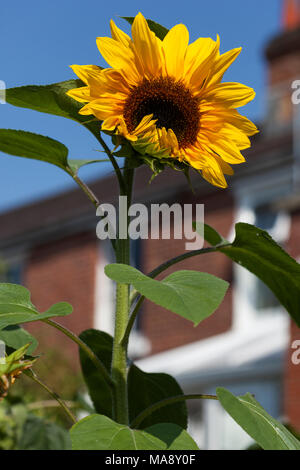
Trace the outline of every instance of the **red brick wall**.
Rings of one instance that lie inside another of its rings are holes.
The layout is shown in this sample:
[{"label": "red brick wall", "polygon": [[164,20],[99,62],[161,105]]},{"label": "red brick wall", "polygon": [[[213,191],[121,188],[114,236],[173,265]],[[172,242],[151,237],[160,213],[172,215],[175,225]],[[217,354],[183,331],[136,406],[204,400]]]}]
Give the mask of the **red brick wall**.
[{"label": "red brick wall", "polygon": [[[290,348],[287,355],[285,377],[285,415],[288,421],[293,428],[300,432],[300,364],[293,364],[292,359],[292,355],[295,349]],[[290,346],[296,340],[300,341],[300,330],[294,322],[291,322],[291,335]]]},{"label": "red brick wall", "polygon": [[268,69],[269,77],[269,81],[270,85],[275,85],[283,83],[290,79],[295,79],[300,72],[300,52],[294,52],[289,54],[285,55],[273,60],[269,66],[269,71]]},{"label": "red brick wall", "polygon": [[[24,284],[32,292],[32,301],[42,312],[55,303],[61,301],[70,302],[75,309],[71,315],[54,319],[78,334],[82,331],[93,326],[94,302],[94,291],[95,269],[97,259],[96,240],[94,233],[81,233],[83,234],[68,237],[61,240],[36,247],[32,250],[25,269],[24,278]],[[47,355],[47,350],[59,348],[63,358],[69,361],[76,369],[78,365],[78,357],[77,348],[74,343],[57,330],[40,322],[36,322],[25,327],[37,336],[40,342],[40,351]]]},{"label": "red brick wall", "polygon": [[[279,124],[288,126],[293,119],[294,109],[291,98],[293,90],[291,87],[292,81],[298,78],[300,74],[300,52],[296,51],[281,57],[272,60],[269,69],[269,80],[271,93],[273,88],[277,89],[278,85],[280,88],[280,93],[276,100],[276,108],[273,104],[272,113],[272,119]],[[279,90],[275,93],[277,94]]]},{"label": "red brick wall", "polygon": [[[284,408],[285,414],[288,420],[293,427],[300,432],[300,365],[293,364],[291,357],[294,350],[289,348],[286,358],[286,366],[284,384],[285,395],[284,396]],[[300,255],[299,237],[300,231],[300,211],[292,215],[291,239],[290,237],[288,250],[293,257],[298,259]],[[294,340],[300,340],[300,330],[294,322],[291,322],[291,330],[290,347]]]},{"label": "red brick wall", "polygon": [[[146,300],[144,305],[141,320],[142,329],[144,333],[151,342],[152,348],[152,354],[189,343],[227,331],[231,327],[232,313],[232,290],[229,289],[222,304],[216,312],[197,327],[193,327],[192,323]],[[196,202],[205,204],[205,221],[226,237],[233,223],[233,202],[228,192],[223,190],[195,202],[195,197],[183,196],[184,203]],[[160,275],[158,279],[165,277],[175,270],[188,269],[201,271],[213,274],[230,282],[232,278],[232,264],[224,255],[212,253],[191,258],[169,269]],[[163,262],[175,256],[185,252],[185,240],[174,240],[148,240],[143,242],[143,272],[149,272]]]}]

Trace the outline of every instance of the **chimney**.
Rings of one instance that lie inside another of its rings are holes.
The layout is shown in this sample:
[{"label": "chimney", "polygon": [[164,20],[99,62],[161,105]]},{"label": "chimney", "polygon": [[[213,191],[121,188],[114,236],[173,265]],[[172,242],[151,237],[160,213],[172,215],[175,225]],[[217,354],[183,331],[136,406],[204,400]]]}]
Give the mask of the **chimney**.
[{"label": "chimney", "polygon": [[268,64],[268,87],[267,94],[268,98],[267,109],[267,113],[265,125],[265,133],[268,135],[274,135],[292,133],[295,126],[295,105],[293,105],[291,97],[294,91],[292,87],[293,82],[300,79],[300,0],[283,0],[282,7],[282,15],[281,20],[282,28],[279,34],[274,37],[267,45],[265,52]]},{"label": "chimney", "polygon": [[299,0],[284,0],[283,4],[282,23],[283,29],[286,31],[297,29],[298,26],[299,28],[300,22],[300,4]]}]

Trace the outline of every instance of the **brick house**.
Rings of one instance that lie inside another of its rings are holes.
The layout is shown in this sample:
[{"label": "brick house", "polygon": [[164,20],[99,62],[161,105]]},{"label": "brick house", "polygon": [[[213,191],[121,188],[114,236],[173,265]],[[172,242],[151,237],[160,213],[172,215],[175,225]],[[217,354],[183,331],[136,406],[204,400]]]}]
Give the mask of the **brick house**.
[{"label": "brick house", "polygon": [[[300,365],[293,364],[291,360],[293,342],[300,339],[300,331],[266,287],[241,267],[233,265],[222,253],[192,258],[181,263],[175,269],[195,269],[214,274],[230,282],[230,288],[217,312],[195,328],[188,321],[146,300],[134,332],[129,351],[143,370],[166,372],[174,374],[186,393],[214,393],[216,386],[225,386],[238,395],[250,391],[274,417],[282,418],[300,431]],[[235,221],[252,223],[265,229],[296,259],[300,259],[300,106],[293,105],[291,99],[293,81],[300,78],[300,18],[294,2],[285,2],[284,30],[269,43],[265,51],[268,67],[267,101],[268,109],[259,135],[254,138],[252,147],[246,154],[247,163],[237,168],[228,190],[220,190],[209,185],[196,174],[191,180],[196,193],[192,194],[183,175],[172,171],[167,171],[160,175],[149,185],[150,171],[145,167],[138,168],[135,183],[135,202],[156,203],[205,203],[205,220],[229,240],[233,238]],[[43,310],[55,302],[65,300],[74,305],[74,314],[58,320],[76,333],[91,327],[113,333],[113,283],[103,275],[104,265],[114,261],[109,242],[97,240],[95,230],[98,219],[93,208],[80,190],[76,189],[0,214],[0,253],[7,266],[6,281],[20,282],[30,289],[33,303]],[[223,411],[217,402],[197,402],[189,404],[191,415],[190,425],[191,431],[202,447],[208,449],[244,448],[252,442]],[[132,258],[137,268],[146,273],[168,259],[184,252],[184,240],[149,240],[137,240],[132,247]],[[64,337],[46,325],[36,323],[27,328],[39,338],[42,351],[51,346],[59,349],[75,371],[78,367],[77,349]],[[117,204],[118,187],[115,177],[108,176],[91,185],[93,190],[103,202]]]}]

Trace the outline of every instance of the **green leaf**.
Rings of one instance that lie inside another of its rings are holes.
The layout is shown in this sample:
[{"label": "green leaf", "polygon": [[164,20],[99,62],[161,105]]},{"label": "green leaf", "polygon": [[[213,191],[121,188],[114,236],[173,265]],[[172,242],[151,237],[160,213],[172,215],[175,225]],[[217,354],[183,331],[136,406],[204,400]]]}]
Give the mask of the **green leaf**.
[{"label": "green leaf", "polygon": [[[128,393],[130,422],[142,411],[147,407],[165,398],[183,394],[182,390],[174,378],[167,374],[157,373],[145,373],[134,365],[131,365],[128,374]],[[111,389],[85,353],[80,349],[80,358],[81,366],[85,382],[87,386],[96,412],[112,418],[112,400]],[[108,372],[110,372],[112,355],[113,340],[111,336],[104,332],[92,329],[81,332],[80,337],[92,350],[105,366]],[[183,428],[187,428],[187,412],[185,402],[164,407],[161,411],[154,413],[142,423],[142,428],[161,422],[170,422],[175,423]]]},{"label": "green leaf", "polygon": [[130,266],[115,263],[105,266],[105,274],[114,281],[126,284],[132,284],[137,291],[153,302],[191,321],[196,325],[209,316],[216,310],[222,301],[228,288],[228,283],[210,274],[193,271],[184,270],[175,272],[165,278],[161,282],[146,276],[136,269]]},{"label": "green leaf", "polygon": [[[134,365],[131,365],[128,376],[129,410],[130,422],[132,422],[143,410],[156,403],[164,399],[179,395],[183,395],[183,391],[175,379],[170,375],[163,373],[146,373]],[[185,429],[187,428],[187,412],[186,403],[182,402],[166,406],[153,413],[142,422],[140,428],[146,428],[160,422],[176,424]]]},{"label": "green leaf", "polygon": [[198,449],[197,445],[189,435],[177,425],[171,424],[161,424],[150,427],[143,431],[131,429],[125,425],[119,424],[113,421],[109,417],[94,414],[83,419],[76,424],[71,428],[71,437],[73,450],[183,450],[194,450]]},{"label": "green leaf", "polygon": [[223,388],[217,388],[217,396],[223,407],[238,424],[265,450],[300,450],[300,443],[283,425],[268,414],[258,402],[254,399],[252,395],[248,393],[240,397],[236,397],[227,390]]},{"label": "green leaf", "polygon": [[17,325],[10,325],[0,331],[0,339],[4,342],[6,346],[12,348],[16,350],[27,344],[31,344],[27,350],[27,354],[32,354],[38,345],[38,341],[27,331]]},{"label": "green leaf", "polygon": [[55,165],[65,170],[68,168],[68,162],[67,158],[68,154],[68,149],[61,143],[55,140],[45,136],[20,130],[6,129],[0,129],[0,151],[12,155],[47,162]]},{"label": "green leaf", "polygon": [[49,318],[57,316],[64,316],[70,314],[72,311],[72,306],[66,302],[61,302],[54,305],[44,312],[40,313],[31,302],[30,297],[30,292],[22,286],[16,284],[0,283],[0,330],[10,325],[15,325]]},{"label": "green leaf", "polygon": [[[107,416],[112,417],[112,399],[111,388],[100,374],[99,371],[85,353],[81,349],[79,350],[81,366],[85,382],[87,386],[96,412]],[[98,358],[102,361],[108,372],[110,371],[112,356],[112,350],[113,340],[111,336],[104,332],[92,329],[84,330],[80,335],[80,338],[86,343]]]},{"label": "green leaf", "polygon": [[6,356],[4,364],[0,363],[0,386],[1,384],[1,376],[5,375],[9,375],[18,370],[22,371],[27,369],[32,366],[36,359],[37,358],[32,358],[25,360],[24,357],[28,349],[29,345],[28,343],[17,350],[13,352],[8,356]]},{"label": "green leaf", "polygon": [[24,425],[22,434],[18,443],[18,450],[71,450],[71,443],[69,435],[67,431],[55,424],[44,420],[35,416],[31,415],[27,419]]},{"label": "green leaf", "polygon": [[79,169],[84,166],[87,165],[95,163],[109,162],[111,160],[107,159],[97,159],[93,160],[79,159],[68,159],[68,164],[72,171],[76,174],[77,174]]},{"label": "green leaf", "polygon": [[77,174],[80,168],[86,165],[96,163],[109,162],[109,159],[96,159],[92,160],[82,159],[68,159],[68,151],[67,147],[58,141],[45,136],[21,130],[7,129],[0,129],[0,151],[12,155],[42,161],[53,164],[66,171]]},{"label": "green leaf", "polygon": [[38,86],[32,85],[13,88],[6,90],[6,102],[15,106],[32,109],[37,111],[72,119],[82,124],[94,134],[96,134],[100,131],[101,121],[95,120],[94,116],[84,116],[77,113],[83,104],[78,102],[67,95],[66,92],[71,89],[80,87],[85,85],[82,81],[77,79],[78,80],[70,80],[48,85]]},{"label": "green leaf", "polygon": [[[169,30],[163,26],[157,23],[150,19],[148,19],[146,20],[151,31],[153,31],[158,38],[162,40],[163,40]],[[134,20],[134,17],[122,17],[122,19],[126,20],[128,23],[132,25]]]},{"label": "green leaf", "polygon": [[200,450],[196,443],[188,433],[175,424],[167,423],[161,423],[149,427],[145,430],[147,433],[160,439],[164,442],[168,450]]},{"label": "green leaf", "polygon": [[262,280],[273,292],[280,302],[290,314],[300,328],[300,265],[281,248],[271,237],[267,232],[256,227],[245,223],[239,223],[235,225],[236,231],[235,241],[229,246],[217,248],[231,259],[245,268]]},{"label": "green leaf", "polygon": [[213,228],[207,224],[200,222],[194,222],[192,223],[194,230],[196,230],[201,236],[203,235],[205,240],[211,245],[214,246],[222,244],[229,244],[229,242],[225,239]]}]

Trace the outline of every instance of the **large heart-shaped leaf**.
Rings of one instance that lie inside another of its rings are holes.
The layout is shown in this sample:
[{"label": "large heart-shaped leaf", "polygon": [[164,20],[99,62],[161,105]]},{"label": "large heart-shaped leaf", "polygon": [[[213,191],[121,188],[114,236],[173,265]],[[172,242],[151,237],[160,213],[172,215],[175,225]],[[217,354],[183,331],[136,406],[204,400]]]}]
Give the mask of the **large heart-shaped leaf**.
[{"label": "large heart-shaped leaf", "polygon": [[30,344],[26,352],[30,355],[38,347],[38,342],[29,332],[17,325],[10,325],[0,331],[0,340],[4,342],[7,347],[12,348],[16,350],[27,344]]},{"label": "large heart-shaped leaf", "polygon": [[30,292],[22,286],[14,284],[2,283],[0,286],[0,330],[10,325],[15,325],[49,318],[59,316],[64,316],[70,314],[72,311],[72,306],[66,302],[62,302],[52,305],[49,309],[44,312],[40,313],[31,302],[30,297]]},{"label": "large heart-shaped leaf", "polygon": [[[170,375],[163,373],[146,373],[134,365],[131,365],[128,376],[129,409],[130,423],[144,410],[150,406],[164,399],[179,395],[183,395],[183,391],[175,379]],[[162,422],[167,423],[174,423],[185,429],[187,428],[187,410],[185,402],[180,402],[163,407],[145,418],[139,427],[143,429]]]},{"label": "large heart-shaped leaf", "polygon": [[222,301],[228,288],[228,283],[210,274],[186,270],[178,271],[171,274],[161,281],[154,280],[134,268],[130,266],[115,263],[106,266],[105,271],[106,275],[113,280],[120,283],[132,284],[137,291],[153,302],[191,321],[196,325],[209,316],[216,310]]},{"label": "large heart-shaped leaf", "polygon": [[[146,408],[163,399],[183,394],[182,389],[173,377],[167,374],[161,373],[147,373],[132,364],[128,373],[128,390],[129,416],[131,422]],[[112,418],[112,400],[111,389],[90,360],[84,352],[80,348],[80,358],[83,375],[96,412]],[[80,337],[92,350],[101,361],[110,373],[112,357],[113,338],[105,332],[89,329],[81,333]],[[165,406],[159,411],[153,413],[142,422],[140,427],[143,428],[162,422],[171,422],[176,424],[183,428],[187,428],[187,412],[185,402]]]},{"label": "large heart-shaped leaf", "polygon": [[[236,233],[233,243],[227,246],[220,246],[215,250],[222,252],[232,260],[244,267],[263,281],[273,292],[281,304],[285,307],[299,327],[300,325],[300,265],[279,246],[266,231],[252,225],[244,223],[237,223],[235,227]],[[209,243],[214,244],[223,240],[221,236],[212,238],[209,233],[204,231],[204,236]]]},{"label": "large heart-shaped leaf", "polygon": [[174,424],[159,424],[146,429],[144,431],[132,429],[125,425],[119,424],[113,421],[109,417],[94,414],[83,419],[72,427],[71,432],[72,448],[75,450],[198,450],[197,445],[185,430]]},{"label": "large heart-shaped leaf", "polygon": [[[97,413],[112,417],[112,395],[110,386],[107,383],[104,377],[102,377],[98,370],[81,348],[79,351],[82,371],[84,378],[86,384],[95,409]],[[113,338],[110,335],[104,332],[93,329],[89,329],[84,331],[80,334],[80,338],[84,341],[101,361],[110,374],[112,355]]]},{"label": "large heart-shaped leaf", "polygon": [[269,415],[257,401],[249,393],[243,396],[236,397],[227,390],[223,388],[217,388],[217,396],[223,407],[238,424],[265,450],[300,450],[300,442],[279,422]]},{"label": "large heart-shaped leaf", "polygon": [[6,89],[6,102],[15,106],[27,108],[49,114],[60,116],[74,120],[82,124],[93,133],[96,134],[100,131],[101,122],[93,118],[93,116],[85,116],[78,113],[83,104],[78,102],[67,95],[66,92],[71,89],[80,87],[85,85],[82,81],[77,79],[78,80],[70,80],[48,85],[38,86],[32,85]]}]

